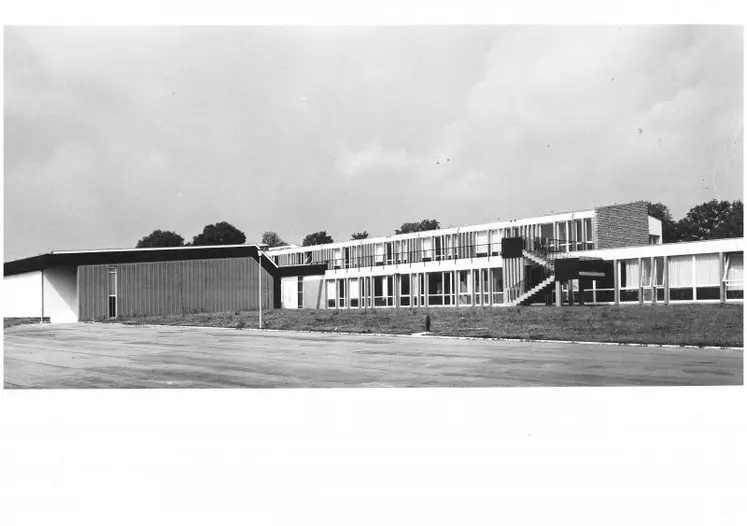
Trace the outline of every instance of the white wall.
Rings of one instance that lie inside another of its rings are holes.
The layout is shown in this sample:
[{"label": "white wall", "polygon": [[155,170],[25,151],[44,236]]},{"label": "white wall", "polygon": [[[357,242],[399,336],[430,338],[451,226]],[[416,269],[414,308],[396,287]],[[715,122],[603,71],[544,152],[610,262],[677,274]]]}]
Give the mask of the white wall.
[{"label": "white wall", "polygon": [[8,276],[4,276],[2,290],[2,299],[3,317],[7,318],[14,317],[41,317],[42,307],[42,280],[40,271],[26,273]]},{"label": "white wall", "polygon": [[658,236],[658,244],[663,244],[662,233],[662,224],[661,220],[648,216],[649,231],[649,235],[653,235]]},{"label": "white wall", "polygon": [[77,273],[77,267],[52,267],[44,270],[44,316],[49,317],[51,323],[66,323],[78,321]]}]

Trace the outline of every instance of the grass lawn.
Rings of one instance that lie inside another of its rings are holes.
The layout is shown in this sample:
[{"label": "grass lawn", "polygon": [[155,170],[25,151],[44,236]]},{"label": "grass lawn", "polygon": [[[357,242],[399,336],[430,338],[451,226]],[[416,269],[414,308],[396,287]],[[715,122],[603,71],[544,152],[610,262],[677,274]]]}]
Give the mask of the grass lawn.
[{"label": "grass lawn", "polygon": [[[371,333],[408,334],[423,332],[426,314],[431,318],[431,333],[439,335],[491,338],[546,339],[554,340],[713,346],[743,346],[743,305],[689,304],[664,306],[639,305],[619,306],[531,307],[501,308],[387,309],[358,311],[310,310],[271,310],[263,312],[264,325],[267,329]],[[151,316],[112,321],[136,324],[190,325],[218,327],[252,328],[257,326],[257,311],[242,311],[223,313],[203,313],[168,316]]]},{"label": "grass lawn", "polygon": [[[40,323],[40,319],[37,317],[35,318],[4,318],[4,329],[15,326],[20,325]],[[44,317],[44,322],[48,323],[50,318]]]}]

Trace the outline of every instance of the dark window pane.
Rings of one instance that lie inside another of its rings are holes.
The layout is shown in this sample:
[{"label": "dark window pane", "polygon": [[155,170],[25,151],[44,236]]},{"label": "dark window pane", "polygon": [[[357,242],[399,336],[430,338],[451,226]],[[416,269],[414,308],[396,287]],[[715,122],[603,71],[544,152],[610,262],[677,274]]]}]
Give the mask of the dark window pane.
[{"label": "dark window pane", "polygon": [[697,299],[700,300],[720,300],[720,287],[700,287],[696,289]]},{"label": "dark window pane", "polygon": [[693,300],[693,289],[690,287],[686,288],[674,288],[670,289],[670,300],[676,301],[681,300]]}]

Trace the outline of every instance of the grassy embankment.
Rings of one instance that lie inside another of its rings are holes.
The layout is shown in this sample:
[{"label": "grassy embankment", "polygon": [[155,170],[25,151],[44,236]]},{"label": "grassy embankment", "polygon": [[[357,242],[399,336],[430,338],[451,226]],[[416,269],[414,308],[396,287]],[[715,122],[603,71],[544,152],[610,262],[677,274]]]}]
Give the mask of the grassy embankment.
[{"label": "grassy embankment", "polygon": [[[423,332],[426,313],[431,316],[431,333],[439,335],[491,338],[549,339],[555,340],[712,346],[743,346],[743,305],[702,304],[698,305],[636,306],[543,307],[432,309],[386,309],[362,311],[302,310],[270,310],[263,313],[265,328],[287,330],[370,333],[407,334]],[[252,328],[257,326],[257,311],[140,317],[127,320],[114,320],[130,324],[188,325],[241,328]]]}]

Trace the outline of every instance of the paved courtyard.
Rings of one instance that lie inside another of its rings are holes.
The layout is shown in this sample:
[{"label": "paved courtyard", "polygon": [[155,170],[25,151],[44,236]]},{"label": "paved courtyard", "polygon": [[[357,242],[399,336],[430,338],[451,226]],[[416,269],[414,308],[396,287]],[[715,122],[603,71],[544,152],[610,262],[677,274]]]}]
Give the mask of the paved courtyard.
[{"label": "paved courtyard", "polygon": [[4,388],[200,388],[419,387],[694,385],[741,385],[743,381],[743,351],[570,344],[510,342],[399,336],[340,335],[176,327],[153,327],[95,324],[13,326],[4,332]]}]

